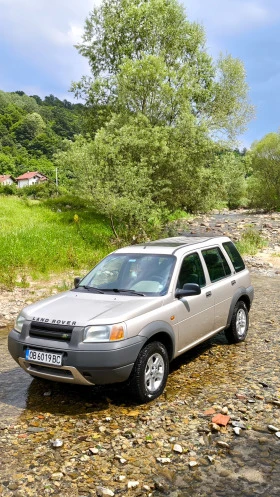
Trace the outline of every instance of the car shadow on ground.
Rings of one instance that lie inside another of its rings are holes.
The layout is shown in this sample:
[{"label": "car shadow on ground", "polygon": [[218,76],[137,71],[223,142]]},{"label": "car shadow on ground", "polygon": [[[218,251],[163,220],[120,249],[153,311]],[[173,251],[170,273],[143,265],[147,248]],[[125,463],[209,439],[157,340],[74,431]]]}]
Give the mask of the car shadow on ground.
[{"label": "car shadow on ground", "polygon": [[[78,415],[104,411],[113,406],[117,407],[134,408],[138,404],[134,400],[128,384],[119,384],[99,386],[85,386],[52,382],[47,380],[35,379],[30,378],[21,368],[17,367],[13,369],[0,374],[0,384],[7,385],[1,393],[0,399],[3,404],[35,412],[48,413],[56,415]],[[223,332],[222,332],[175,359],[170,365],[170,373],[172,373],[172,382],[168,381],[167,388],[170,388],[170,384],[176,381],[176,373],[183,366],[187,366],[199,356],[219,345],[229,345]]]}]

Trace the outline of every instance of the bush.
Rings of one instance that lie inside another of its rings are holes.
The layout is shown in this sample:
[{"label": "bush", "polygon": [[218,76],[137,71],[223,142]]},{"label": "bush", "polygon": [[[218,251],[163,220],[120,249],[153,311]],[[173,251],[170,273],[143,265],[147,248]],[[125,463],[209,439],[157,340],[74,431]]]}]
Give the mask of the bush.
[{"label": "bush", "polygon": [[15,184],[13,185],[0,185],[0,194],[7,195],[16,195],[17,191],[17,188]]},{"label": "bush", "polygon": [[256,229],[250,226],[244,231],[244,232],[241,236],[240,240],[236,244],[240,252],[244,255],[254,255],[265,246],[266,246],[267,243]]}]

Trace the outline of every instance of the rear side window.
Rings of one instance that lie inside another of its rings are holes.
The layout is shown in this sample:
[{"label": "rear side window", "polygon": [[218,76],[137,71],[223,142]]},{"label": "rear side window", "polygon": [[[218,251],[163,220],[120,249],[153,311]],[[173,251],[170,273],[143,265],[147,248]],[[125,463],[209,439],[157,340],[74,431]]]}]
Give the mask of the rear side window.
[{"label": "rear side window", "polygon": [[226,242],[222,244],[227,253],[233,265],[236,272],[243,271],[241,270],[245,269],[245,265],[242,258],[234,244],[231,242]]},{"label": "rear side window", "polygon": [[201,287],[205,286],[206,282],[202,265],[199,256],[196,252],[185,257],[182,264],[177,284],[177,288],[183,288],[185,284],[190,283],[196,283]]},{"label": "rear side window", "polygon": [[207,267],[211,282],[217,281],[231,274],[230,268],[223,254],[219,248],[215,247],[210,249],[204,250],[202,252]]}]

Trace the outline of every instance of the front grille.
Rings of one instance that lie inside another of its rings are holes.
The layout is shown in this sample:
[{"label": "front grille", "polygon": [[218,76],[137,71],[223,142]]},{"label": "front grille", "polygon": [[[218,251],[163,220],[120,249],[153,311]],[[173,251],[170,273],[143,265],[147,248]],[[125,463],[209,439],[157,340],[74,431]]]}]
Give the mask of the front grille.
[{"label": "front grille", "polygon": [[63,326],[52,324],[43,323],[37,322],[32,322],[31,324],[29,333],[30,337],[48,339],[53,340],[57,340],[65,342],[70,342],[74,326]]}]

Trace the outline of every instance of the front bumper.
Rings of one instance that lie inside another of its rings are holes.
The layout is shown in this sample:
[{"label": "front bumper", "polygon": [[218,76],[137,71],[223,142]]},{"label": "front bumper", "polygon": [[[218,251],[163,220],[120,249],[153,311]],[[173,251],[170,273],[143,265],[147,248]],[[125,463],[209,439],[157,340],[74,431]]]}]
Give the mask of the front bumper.
[{"label": "front bumper", "polygon": [[[146,340],[144,337],[138,336],[118,342],[96,343],[83,343],[76,347],[56,341],[33,339],[21,335],[14,330],[9,333],[8,342],[8,348],[10,353],[16,362],[28,373],[33,376],[43,378],[54,381],[87,385],[98,385],[122,382],[128,379],[138,355]],[[30,348],[42,351],[63,354],[62,366],[54,366],[25,360],[25,353],[27,348]]]}]

